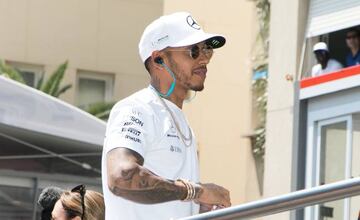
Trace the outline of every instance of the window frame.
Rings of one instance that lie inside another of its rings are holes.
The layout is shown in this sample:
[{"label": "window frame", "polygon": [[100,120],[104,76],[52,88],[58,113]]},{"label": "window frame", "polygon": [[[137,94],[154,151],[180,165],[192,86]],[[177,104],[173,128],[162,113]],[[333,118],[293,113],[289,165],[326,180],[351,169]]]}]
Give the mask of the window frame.
[{"label": "window frame", "polygon": [[114,78],[115,78],[114,74],[93,71],[83,70],[77,70],[76,79],[76,102],[79,106],[79,100],[80,90],[79,92],[80,84],[80,80],[83,79],[89,79],[93,80],[104,81],[105,83],[105,93],[104,102],[108,102],[112,100],[114,92]]},{"label": "window frame", "polygon": [[31,85],[25,84],[33,88],[36,88],[38,82],[44,73],[44,65],[26,63],[14,61],[6,61],[7,64],[16,69],[21,71],[22,72],[30,72],[34,74],[34,81],[33,85]]}]

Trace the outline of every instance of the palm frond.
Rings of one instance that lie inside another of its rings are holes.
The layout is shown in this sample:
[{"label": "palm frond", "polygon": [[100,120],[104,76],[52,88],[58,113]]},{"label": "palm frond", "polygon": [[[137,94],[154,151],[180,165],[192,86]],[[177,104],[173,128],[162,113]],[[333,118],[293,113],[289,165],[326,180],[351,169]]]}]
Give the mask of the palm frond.
[{"label": "palm frond", "polygon": [[36,86],[35,88],[39,90],[41,90],[41,88],[43,84],[44,80],[44,75],[45,75],[43,72],[39,80],[37,81]]},{"label": "palm frond", "polygon": [[68,84],[62,87],[56,91],[55,92],[53,95],[54,97],[58,97],[62,94],[66,92],[66,91],[72,87],[72,84]]},{"label": "palm frond", "polygon": [[[66,70],[68,65],[68,61],[66,61],[57,68],[46,82],[44,82],[45,78],[45,74],[43,72],[41,76],[41,77],[37,82],[35,88],[55,97],[58,97],[72,87],[71,83],[66,85],[60,88],[60,85],[63,79]],[[25,81],[22,75],[21,71],[11,66],[6,64],[3,60],[0,60],[0,74],[17,81],[22,83],[25,84]]]},{"label": "palm frond", "polygon": [[0,75],[4,75],[9,78],[19,82],[25,84],[25,81],[20,72],[11,66],[6,64],[4,61],[5,60],[0,60]]},{"label": "palm frond", "polygon": [[86,108],[84,110],[93,115],[101,119],[106,120],[109,116],[110,112],[112,108],[115,104],[117,102],[98,102],[100,103],[95,103],[91,104]]},{"label": "palm frond", "polygon": [[58,93],[59,87],[62,80],[65,72],[67,68],[68,62],[69,61],[66,61],[58,67],[53,73],[43,86],[41,89],[44,92],[48,94],[53,96]]}]

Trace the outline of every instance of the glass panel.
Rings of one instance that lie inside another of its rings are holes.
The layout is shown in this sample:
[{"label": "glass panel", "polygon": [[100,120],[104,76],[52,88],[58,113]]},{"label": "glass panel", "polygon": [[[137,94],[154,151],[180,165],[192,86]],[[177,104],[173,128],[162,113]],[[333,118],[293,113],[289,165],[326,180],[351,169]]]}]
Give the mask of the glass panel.
[{"label": "glass panel", "polygon": [[35,86],[35,74],[34,72],[26,71],[22,71],[20,72],[26,84],[27,85],[33,87]]},{"label": "glass panel", "polygon": [[5,186],[0,186],[0,220],[27,220],[32,219],[34,194],[32,189],[19,187]]},{"label": "glass panel", "polygon": [[[321,185],[330,183],[345,179],[346,152],[346,132],[347,122],[340,122],[321,127],[320,159],[320,183]],[[344,212],[344,200],[338,200],[320,205],[320,220],[330,218],[336,220],[343,220]]]},{"label": "glass panel", "polygon": [[100,80],[84,78],[80,78],[79,81],[79,89],[78,102],[80,107],[84,107],[90,104],[105,101],[106,83],[104,80]]}]

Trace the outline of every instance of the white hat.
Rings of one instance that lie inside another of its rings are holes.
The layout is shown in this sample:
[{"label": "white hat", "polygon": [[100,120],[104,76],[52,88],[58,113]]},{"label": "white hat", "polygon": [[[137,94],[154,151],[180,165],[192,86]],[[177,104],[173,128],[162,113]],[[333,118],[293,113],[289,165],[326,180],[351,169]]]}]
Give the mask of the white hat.
[{"label": "white hat", "polygon": [[328,52],[329,51],[326,43],[322,42],[319,42],[315,44],[313,48],[313,50],[314,52],[319,50],[323,50]]},{"label": "white hat", "polygon": [[179,47],[186,46],[198,43],[206,40],[208,44],[214,48],[218,48],[224,45],[226,40],[223,36],[214,34],[205,33],[198,24],[192,17],[189,12],[179,12],[168,15],[162,16],[147,26],[144,31],[139,43],[139,53],[143,62],[150,57],[153,51],[161,50],[167,47]]}]

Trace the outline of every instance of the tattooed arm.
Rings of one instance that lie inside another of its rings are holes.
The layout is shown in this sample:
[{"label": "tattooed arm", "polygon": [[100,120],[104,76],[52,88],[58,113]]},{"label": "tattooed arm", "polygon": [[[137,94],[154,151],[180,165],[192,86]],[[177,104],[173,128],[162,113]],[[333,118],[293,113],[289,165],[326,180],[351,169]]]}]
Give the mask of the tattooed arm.
[{"label": "tattooed arm", "polygon": [[[144,162],[143,158],[136,152],[126,148],[116,148],[107,153],[108,187],[113,194],[135,202],[146,204],[152,204],[176,200],[181,200],[187,197],[187,189],[182,183],[175,181],[168,180],[157,175],[142,166]],[[229,192],[222,187],[211,183],[209,184],[195,184],[196,195],[195,202],[202,204],[221,205],[225,207],[230,206],[230,201]]]},{"label": "tattooed arm", "polygon": [[111,192],[126,199],[140,203],[149,204],[165,202],[175,200],[179,200],[185,198],[187,193],[186,187],[179,183],[161,178],[142,166],[144,161],[142,157],[136,152],[126,148],[116,148],[108,153],[107,158],[108,186]]},{"label": "tattooed arm", "polygon": [[[110,191],[116,195],[135,202],[146,204],[151,204],[185,199],[187,195],[187,189],[182,183],[175,181],[168,180],[156,175],[142,166],[144,163],[144,159],[136,152],[126,148],[116,148],[107,153],[108,186]],[[204,184],[195,184],[196,196],[194,200],[197,204],[220,205],[224,207],[228,207],[231,205],[229,191],[222,187],[211,183]]]}]

